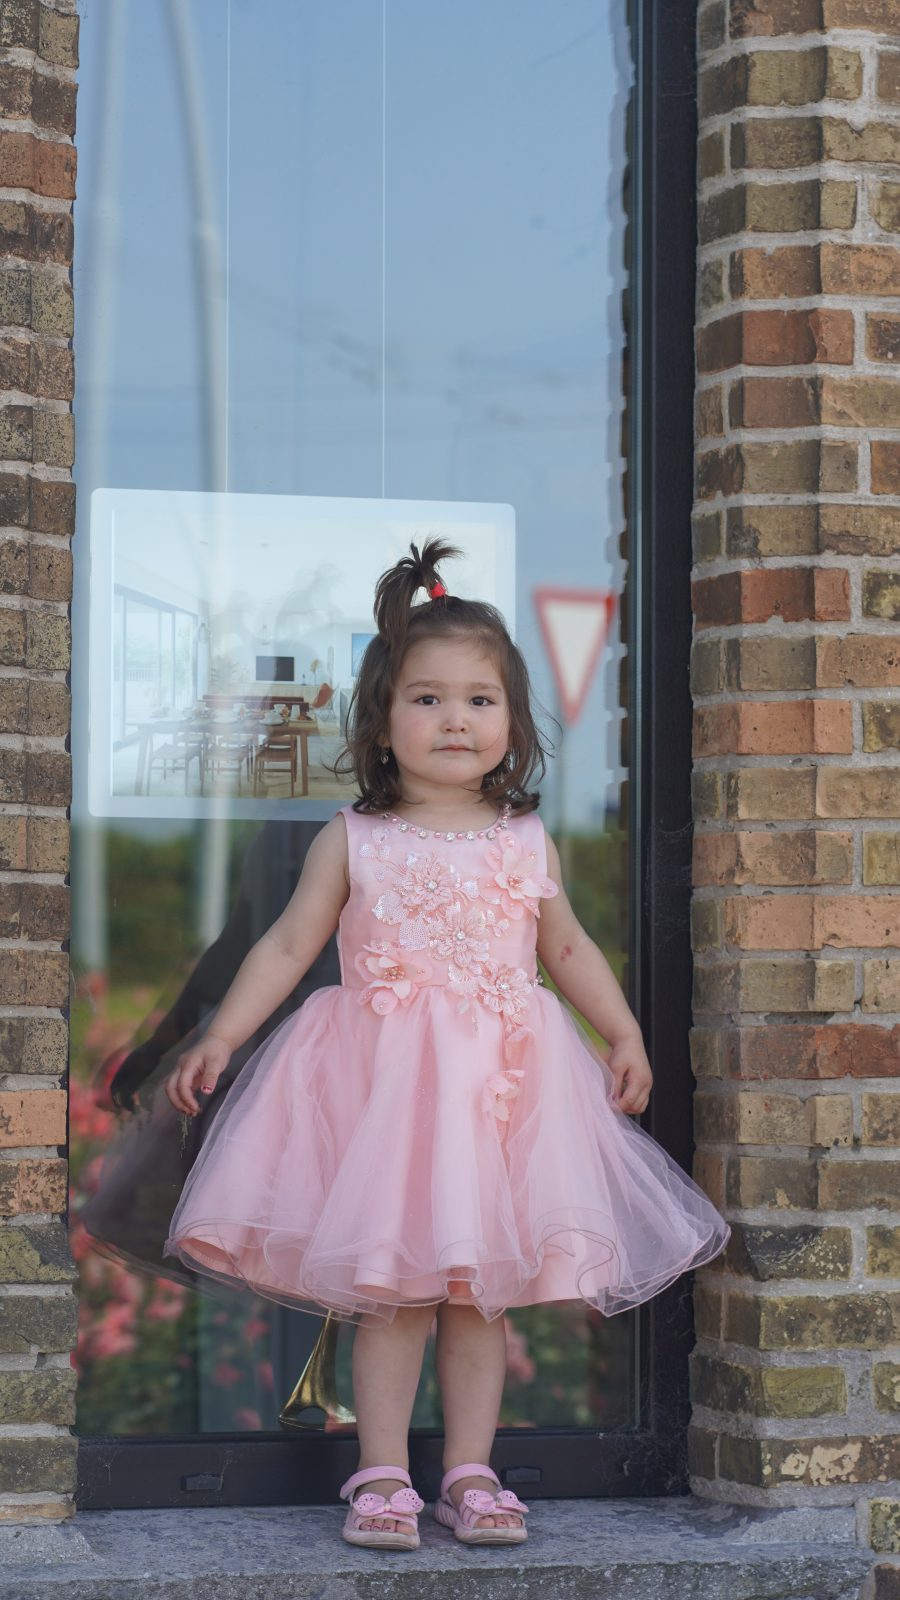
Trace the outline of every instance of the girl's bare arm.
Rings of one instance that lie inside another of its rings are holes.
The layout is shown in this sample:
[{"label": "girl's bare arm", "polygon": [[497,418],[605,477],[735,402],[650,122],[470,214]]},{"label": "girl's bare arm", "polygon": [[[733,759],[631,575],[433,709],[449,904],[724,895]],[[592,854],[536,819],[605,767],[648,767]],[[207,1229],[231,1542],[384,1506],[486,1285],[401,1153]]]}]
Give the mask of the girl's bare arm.
[{"label": "girl's bare arm", "polygon": [[308,852],[296,887],[283,913],[249,950],[225,995],[209,1029],[199,1043],[182,1055],[166,1083],[166,1094],[177,1109],[194,1113],[198,1110],[196,1087],[212,1088],[234,1051],[240,1047],[292,992],[333,933],[349,894],[346,824],[338,814],[317,834]]},{"label": "girl's bare arm", "polygon": [[541,901],[537,946],[538,957],[563,996],[612,1047],[606,1061],[616,1081],[620,1110],[638,1113],[646,1108],[653,1077],[645,1051],[641,1029],[605,956],[579,923],[563,888],[558,852],[552,839],[546,834],[548,874],[558,886],[558,895]]}]

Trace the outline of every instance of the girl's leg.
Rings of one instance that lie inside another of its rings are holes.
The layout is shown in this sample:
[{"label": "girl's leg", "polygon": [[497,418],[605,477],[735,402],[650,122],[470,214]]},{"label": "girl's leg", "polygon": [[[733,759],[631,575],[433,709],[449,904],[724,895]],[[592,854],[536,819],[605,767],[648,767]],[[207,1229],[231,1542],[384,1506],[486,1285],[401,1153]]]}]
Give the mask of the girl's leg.
[{"label": "girl's leg", "polygon": [[[442,1395],[445,1427],[443,1462],[444,1472],[466,1462],[479,1462],[489,1465],[507,1368],[506,1332],[502,1315],[488,1324],[474,1306],[440,1303],[437,1314],[436,1367]],[[488,1478],[473,1475],[456,1481],[448,1493],[458,1510],[465,1490],[473,1486],[496,1494],[496,1484]],[[522,1525],[522,1515],[516,1512],[504,1512],[477,1518],[477,1526]]]},{"label": "girl's leg", "polygon": [[[408,1467],[408,1434],[428,1332],[434,1319],[435,1305],[397,1308],[393,1322],[384,1327],[356,1327],[352,1355],[353,1394],[360,1445],[359,1470],[386,1464]],[[400,1480],[382,1479],[367,1483],[354,1493],[375,1492],[388,1497],[402,1485]],[[393,1529],[399,1525],[393,1516],[379,1516],[362,1520],[361,1527]]]}]

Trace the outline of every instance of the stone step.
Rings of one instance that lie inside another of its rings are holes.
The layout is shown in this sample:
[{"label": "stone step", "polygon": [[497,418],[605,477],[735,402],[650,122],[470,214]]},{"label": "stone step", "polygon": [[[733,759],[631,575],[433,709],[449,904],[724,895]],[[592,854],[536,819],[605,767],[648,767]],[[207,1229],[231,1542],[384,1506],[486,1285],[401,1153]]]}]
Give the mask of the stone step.
[{"label": "stone step", "polygon": [[547,1596],[583,1600],[856,1600],[873,1565],[873,1554],[856,1541],[854,1510],[849,1506],[763,1510],[728,1507],[682,1498],[659,1499],[531,1501],[528,1543],[518,1548],[465,1547],[432,1519],[430,1506],[419,1517],[421,1548],[415,1552],[355,1550],[340,1538],[344,1506],[82,1512],[66,1525],[0,1528],[0,1600],[126,1600],[350,1600],[547,1600]]}]

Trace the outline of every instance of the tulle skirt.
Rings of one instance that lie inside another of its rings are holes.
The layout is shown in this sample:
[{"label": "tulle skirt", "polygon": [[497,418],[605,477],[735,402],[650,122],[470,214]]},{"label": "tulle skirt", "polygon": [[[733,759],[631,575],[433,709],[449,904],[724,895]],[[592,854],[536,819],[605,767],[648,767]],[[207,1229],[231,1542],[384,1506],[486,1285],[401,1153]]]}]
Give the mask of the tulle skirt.
[{"label": "tulle skirt", "polygon": [[510,1307],[580,1299],[610,1316],[632,1308],[723,1250],[731,1230],[703,1191],[633,1119],[615,1108],[613,1076],[585,1033],[553,994],[538,987],[532,994],[521,1038],[505,1047],[502,1020],[489,1011],[459,1014],[456,995],[441,987],[421,988],[412,1003],[380,1016],[359,1004],[357,990],[336,986],[319,989],[259,1047],[229,1091],[197,1157],[171,1219],[164,1251],[200,1273],[296,1308],[368,1325],[389,1324],[400,1305],[472,1302],[488,1322]]}]

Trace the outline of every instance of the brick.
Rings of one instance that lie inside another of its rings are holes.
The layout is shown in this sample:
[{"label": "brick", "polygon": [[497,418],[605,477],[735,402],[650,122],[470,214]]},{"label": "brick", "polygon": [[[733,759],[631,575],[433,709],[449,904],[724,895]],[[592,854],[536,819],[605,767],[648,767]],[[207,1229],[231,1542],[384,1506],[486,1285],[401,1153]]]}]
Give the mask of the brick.
[{"label": "brick", "polygon": [[698,392],[695,405],[695,437],[701,438],[722,435],[724,431],[722,392],[721,386],[712,386]]},{"label": "brick", "polygon": [[772,833],[744,830],[730,834],[695,834],[693,845],[693,881],[696,886],[706,884],[809,885],[821,883],[851,883],[853,874],[853,836],[849,833],[832,833],[803,830],[784,833]]},{"label": "brick", "polygon": [[720,129],[700,138],[698,149],[698,172],[701,180],[707,179],[723,175],[725,170],[725,153],[724,134]]},{"label": "brick", "polygon": [[818,362],[849,363],[853,356],[853,320],[850,311],[830,307],[792,310],[742,310],[697,329],[697,365],[700,372],[714,372],[742,363],[748,365],[779,366]]},{"label": "brick", "polygon": [[819,528],[818,507],[799,505],[783,506],[754,505],[728,507],[726,513],[726,554],[731,557],[778,555],[788,556],[815,553],[819,548]]},{"label": "brick", "polygon": [[[895,1500],[879,1499],[868,1501],[868,1538],[871,1548],[877,1552],[900,1552],[900,1502]],[[897,1573],[898,1569],[891,1567],[890,1571]]]},{"label": "brick", "polygon": [[821,442],[818,438],[780,441],[746,441],[720,449],[699,452],[697,456],[697,494],[700,499],[711,498],[717,494],[732,495],[742,492],[771,494],[809,493],[819,489]]},{"label": "brick", "polygon": [[47,1436],[33,1436],[28,1438],[0,1437],[0,1492],[13,1493],[55,1492],[60,1493],[73,1492],[76,1484],[76,1462],[77,1440],[73,1437]]},{"label": "brick", "polygon": [[890,1146],[900,1142],[900,1096],[877,1093],[869,1093],[862,1096],[862,1141],[863,1145]]},{"label": "brick", "polygon": [[724,275],[724,262],[718,259],[702,261],[697,264],[697,308],[699,314],[714,309],[722,304],[725,298]]},{"label": "brick", "polygon": [[31,461],[32,457],[33,443],[33,416],[31,407],[23,405],[15,404],[0,407],[0,454],[7,460]]},{"label": "brick", "polygon": [[889,182],[874,185],[870,198],[870,208],[872,215],[880,228],[888,232],[900,232],[900,184]]},{"label": "brick", "polygon": [[40,670],[67,670],[70,662],[71,639],[68,617],[52,612],[30,610],[28,614],[27,629],[26,663],[29,668]]},{"label": "brick", "polygon": [[862,880],[864,884],[900,884],[900,833],[894,831],[887,833],[868,831],[863,838],[863,869]]},{"label": "brick", "polygon": [[734,1481],[766,1488],[808,1486],[822,1487],[883,1481],[896,1477],[900,1464],[900,1442],[897,1435],[848,1437],[844,1434],[828,1438],[818,1437],[808,1440],[789,1440],[778,1438],[751,1440],[724,1433],[719,1440],[719,1466],[721,1475]]},{"label": "brick", "polygon": [[818,245],[789,245],[764,247],[740,248],[732,252],[729,262],[729,288],[732,300],[749,299],[798,298],[819,293],[821,289]]},{"label": "brick", "polygon": [[701,199],[699,224],[700,244],[710,244],[742,232],[764,232],[778,234],[804,232],[819,228],[848,229],[855,224],[857,195],[855,183],[816,178],[791,182],[761,182],[750,180]]},{"label": "brick", "polygon": [[870,701],[862,704],[863,733],[862,748],[865,752],[877,752],[900,748],[900,705],[896,702],[878,702]]},{"label": "brick", "polygon": [[736,820],[811,820],[816,814],[816,769],[811,766],[804,768],[746,768],[727,774],[725,801],[727,817]]},{"label": "brick", "polygon": [[790,622],[812,619],[834,621],[850,618],[849,575],[845,569],[795,566],[770,569],[743,570],[700,579],[692,584],[693,606],[696,626],[765,622],[775,618]]},{"label": "brick", "polygon": [[74,460],[74,418],[71,412],[62,413],[35,407],[33,414],[33,460],[55,467],[72,467]]},{"label": "brick", "polygon": [[884,1411],[900,1411],[900,1365],[892,1362],[879,1362],[874,1364],[872,1373],[873,1387],[873,1399],[877,1409]]},{"label": "brick", "polygon": [[900,636],[852,633],[840,638],[835,635],[821,635],[816,640],[816,685],[821,688],[868,687],[886,688],[900,683]]},{"label": "brick", "polygon": [[7,1284],[71,1283],[75,1279],[77,1270],[71,1256],[66,1227],[61,1219],[54,1219],[51,1223],[0,1227],[0,1282]]},{"label": "brick", "polygon": [[730,0],[730,35],[732,39],[748,37],[770,37],[786,34],[818,33],[821,26],[820,0]]},{"label": "brick", "polygon": [[888,960],[872,959],[863,961],[863,990],[861,1009],[865,1012],[889,1012],[900,1009],[900,962]]},{"label": "brick", "polygon": [[894,0],[822,0],[822,21],[825,28],[859,28],[871,31],[895,33],[897,17]]},{"label": "brick", "polygon": [[818,425],[818,389],[814,380],[802,377],[782,378],[742,378],[732,384],[729,393],[728,421],[730,428],[798,428]]},{"label": "brick", "polygon": [[873,439],[870,443],[871,473],[871,489],[874,494],[900,495],[900,442],[894,441]]},{"label": "brick", "polygon": [[726,1172],[726,1200],[728,1205],[748,1209],[765,1206],[780,1210],[798,1209],[807,1210],[816,1208],[818,1188],[818,1163],[805,1157],[787,1158],[771,1156],[738,1156],[728,1158]]},{"label": "brick", "polygon": [[55,535],[70,535],[74,533],[75,517],[75,485],[70,482],[46,482],[35,478],[31,485],[29,526],[36,531]]},{"label": "brick", "polygon": [[862,572],[862,610],[864,616],[875,617],[888,621],[900,621],[900,574],[893,570],[868,567]]},{"label": "brick", "polygon": [[822,493],[844,493],[857,488],[859,483],[859,451],[857,443],[852,440],[823,440],[821,444],[819,485]]},{"label": "brick", "polygon": [[895,1278],[900,1276],[900,1228],[878,1224],[866,1227],[867,1249],[865,1271],[867,1276]]},{"label": "brick", "polygon": [[772,1417],[814,1417],[846,1412],[848,1407],[846,1380],[843,1371],[837,1367],[820,1366],[791,1368],[780,1367],[759,1369],[761,1394],[760,1413]]},{"label": "brick", "polygon": [[877,59],[877,94],[879,98],[895,104],[900,102],[900,50],[892,49],[878,50]]},{"label": "brick", "polygon": [[7,1217],[32,1213],[65,1213],[67,1208],[67,1162],[62,1158],[0,1160],[0,1212]]},{"label": "brick", "polygon": [[[67,1004],[69,989],[68,961],[66,955],[43,951],[21,951],[0,949],[0,992],[4,993],[6,1003],[12,1005],[26,1005],[62,1008]],[[2,1144],[2,1116],[0,1116],[0,1144]],[[17,1142],[33,1143],[40,1141],[26,1140]]]},{"label": "brick", "polygon": [[45,1367],[35,1371],[0,1371],[0,1411],[5,1423],[47,1423],[59,1426],[73,1426],[75,1422],[75,1395],[76,1373],[70,1368]]},{"label": "brick", "polygon": [[792,1024],[738,1027],[728,1031],[722,1045],[722,1068],[725,1076],[753,1081],[773,1078],[798,1080],[885,1077],[892,1078],[900,1074],[900,1026],[887,1027],[861,1023],[832,1023],[825,1024]]},{"label": "brick", "polygon": [[31,393],[41,397],[71,400],[74,392],[74,360],[72,350],[68,347],[50,344],[38,339],[30,348],[30,364],[29,387]]},{"label": "brick", "polygon": [[[61,752],[28,752],[25,762],[24,798],[28,803],[46,806],[64,806],[69,804],[71,799],[71,763],[69,755]],[[2,767],[0,767],[0,784],[2,784]]]},{"label": "brick", "polygon": [[836,425],[851,424],[858,427],[900,427],[900,382],[888,378],[859,376],[845,377],[825,373],[820,376],[821,418],[824,425]]},{"label": "brick", "polygon": [[66,1072],[68,1055],[68,1034],[65,1018],[0,1018],[0,1072],[17,1074],[32,1073],[44,1075],[62,1075]]},{"label": "brick", "polygon": [[78,1306],[74,1295],[52,1296],[6,1294],[0,1298],[0,1351],[11,1354],[28,1354],[35,1350],[42,1352],[66,1352],[74,1346],[77,1338],[77,1322]]},{"label": "brick", "polygon": [[58,275],[35,270],[31,282],[31,325],[35,332],[71,337],[74,330],[74,318],[72,285]]},{"label": "brick", "polygon": [[[745,635],[724,639],[724,688],[731,691],[763,692],[794,690],[810,691],[816,686],[816,664],[814,636],[768,634],[753,636]],[[812,601],[813,606],[821,606],[823,589],[819,589],[819,598]]]},{"label": "brick", "polygon": [[75,83],[57,78],[49,74],[36,72],[32,75],[31,96],[31,110],[32,118],[38,126],[73,136],[75,131],[75,114],[76,92]]},{"label": "brick", "polygon": [[885,245],[847,243],[823,240],[818,252],[821,293],[836,296],[894,295],[900,292],[900,256],[895,248]]},{"label": "brick", "polygon": [[803,753],[853,753],[852,708],[850,702],[807,700],[800,701],[746,701],[694,709],[693,754],[698,757],[720,754],[788,755]]},{"label": "brick", "polygon": [[897,769],[892,767],[872,767],[858,769],[830,766],[819,768],[816,773],[816,815],[823,817],[896,817],[897,797]]},{"label": "brick", "polygon": [[79,21],[77,14],[65,14],[41,5],[39,28],[39,51],[42,58],[50,63],[75,69],[79,63],[78,47]]},{"label": "brick", "polygon": [[757,1298],[738,1294],[728,1296],[725,1337],[761,1350],[877,1349],[891,1340],[893,1329],[892,1303],[887,1295],[849,1293],[841,1296],[804,1295]]},{"label": "brick", "polygon": [[697,1149],[694,1153],[692,1168],[693,1179],[719,1209],[725,1205],[725,1169],[723,1156],[713,1152]]},{"label": "brick", "polygon": [[714,0],[714,3],[700,9],[698,17],[698,44],[701,52],[715,49],[725,41],[726,25],[725,7],[722,0]]},{"label": "brick", "polygon": [[724,787],[721,774],[717,772],[699,770],[695,768],[691,774],[691,797],[693,814],[698,820],[722,818],[724,812]]},{"label": "brick", "polygon": [[736,173],[744,169],[794,169],[816,164],[821,158],[823,146],[823,121],[816,117],[802,117],[780,118],[772,117],[735,123],[730,128],[730,150],[732,170]]},{"label": "brick", "polygon": [[849,1279],[852,1268],[852,1236],[848,1228],[807,1226],[773,1227],[735,1223],[726,1250],[726,1265],[731,1272],[765,1282],[783,1279],[805,1278],[818,1280]]},{"label": "brick", "polygon": [[0,1147],[55,1145],[64,1145],[66,1140],[66,1096],[62,1090],[32,1090],[0,1091]]},{"label": "brick", "polygon": [[900,1164],[887,1161],[834,1160],[822,1163],[819,1186],[819,1203],[822,1208],[853,1210],[871,1207],[878,1209],[896,1209],[900,1203]]}]

